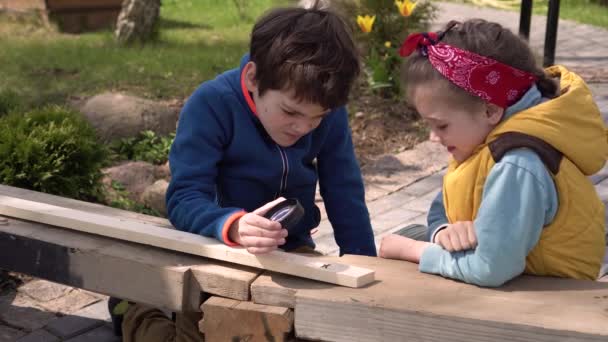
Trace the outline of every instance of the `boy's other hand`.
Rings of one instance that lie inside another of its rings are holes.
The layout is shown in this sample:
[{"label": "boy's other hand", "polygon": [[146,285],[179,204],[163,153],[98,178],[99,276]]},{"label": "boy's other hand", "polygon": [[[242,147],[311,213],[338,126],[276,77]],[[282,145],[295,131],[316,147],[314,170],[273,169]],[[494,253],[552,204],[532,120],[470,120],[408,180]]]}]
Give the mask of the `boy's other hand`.
[{"label": "boy's other hand", "polygon": [[473,222],[469,221],[460,221],[453,224],[449,224],[446,228],[438,232],[435,237],[435,243],[436,243],[446,250],[450,252],[464,251],[476,248],[477,244],[476,236]]},{"label": "boy's other hand", "polygon": [[244,215],[232,224],[229,231],[229,238],[247,249],[247,251],[253,254],[261,254],[270,252],[278,248],[278,246],[283,245],[288,234],[286,229],[283,229],[280,222],[272,221],[262,216],[275,205],[285,200],[285,198],[281,197],[268,203],[252,212]]}]

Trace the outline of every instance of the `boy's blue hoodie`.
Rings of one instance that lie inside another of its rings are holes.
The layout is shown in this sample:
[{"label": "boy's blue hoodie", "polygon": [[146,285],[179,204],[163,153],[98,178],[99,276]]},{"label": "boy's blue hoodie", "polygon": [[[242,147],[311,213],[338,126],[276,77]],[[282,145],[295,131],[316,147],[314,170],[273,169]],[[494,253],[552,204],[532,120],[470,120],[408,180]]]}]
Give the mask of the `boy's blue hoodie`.
[{"label": "boy's blue hoodie", "polygon": [[317,181],[341,254],[357,254],[375,256],[376,250],[368,212],[365,204],[363,181],[354,152],[346,111],[344,106],[334,110],[324,118],[319,126],[292,146],[285,148],[278,145],[269,137],[256,115],[255,106],[241,80],[243,68],[249,59],[247,55],[242,59],[240,68],[228,71],[201,85],[188,100],[181,112],[176,136],[169,157],[172,179],[167,192],[167,208],[170,221],[177,229],[216,238],[227,243],[227,227],[243,210],[250,212],[279,197],[297,198],[305,209],[305,216],[289,234],[287,241],[281,248],[288,250],[303,246],[315,246],[309,232],[320,223],[320,211],[314,203]]}]

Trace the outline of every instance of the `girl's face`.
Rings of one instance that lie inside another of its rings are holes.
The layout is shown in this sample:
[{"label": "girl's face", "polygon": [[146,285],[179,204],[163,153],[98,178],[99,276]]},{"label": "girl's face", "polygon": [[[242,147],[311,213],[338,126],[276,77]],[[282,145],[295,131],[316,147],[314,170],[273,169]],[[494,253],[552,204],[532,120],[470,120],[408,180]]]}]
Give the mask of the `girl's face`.
[{"label": "girl's face", "polygon": [[423,119],[427,122],[431,129],[430,140],[441,143],[459,164],[470,157],[478,146],[484,142],[487,136],[497,124],[501,121],[504,110],[492,104],[480,103],[465,105],[449,97],[445,91],[437,91],[445,88],[434,86],[431,82],[415,87],[413,95],[413,104]]}]

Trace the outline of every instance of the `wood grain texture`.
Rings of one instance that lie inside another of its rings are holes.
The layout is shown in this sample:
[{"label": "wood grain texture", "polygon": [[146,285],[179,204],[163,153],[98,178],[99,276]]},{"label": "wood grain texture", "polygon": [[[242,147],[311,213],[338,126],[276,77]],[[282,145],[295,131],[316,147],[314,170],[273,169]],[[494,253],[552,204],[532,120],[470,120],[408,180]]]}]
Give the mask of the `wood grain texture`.
[{"label": "wood grain texture", "polygon": [[608,284],[599,282],[527,276],[522,276],[497,289],[482,288],[418,272],[417,265],[400,261],[354,256],[345,256],[339,261],[376,270],[377,281],[365,287],[357,289],[344,288],[269,272],[262,274],[252,285],[252,300],[257,303],[273,305],[294,303],[296,317],[295,326],[297,336],[306,339],[329,341],[500,341],[608,341]]},{"label": "wood grain texture", "polygon": [[242,248],[229,247],[214,239],[203,237],[198,235],[165,228],[152,223],[122,217],[118,217],[44,203],[35,200],[39,193],[30,192],[33,200],[24,198],[27,192],[19,198],[0,194],[0,214],[21,219],[33,221],[113,238],[172,250],[244,265],[308,278],[351,287],[360,287],[374,281],[374,271],[367,269],[334,262],[320,262],[314,258],[277,251],[261,255],[252,255]]},{"label": "wood grain texture", "polygon": [[249,287],[260,271],[255,269],[161,249],[64,229],[57,228],[38,223],[9,219],[7,225],[0,225],[0,267],[83,289],[127,299],[174,311],[188,311],[199,310],[202,292],[240,299],[249,299]]},{"label": "wood grain texture", "polygon": [[294,315],[293,310],[282,307],[263,305],[217,297],[210,297],[201,307],[204,314],[203,321],[198,325],[205,336],[205,340],[212,341],[237,341],[260,342],[273,341],[278,342],[287,341],[289,333],[293,330]]}]

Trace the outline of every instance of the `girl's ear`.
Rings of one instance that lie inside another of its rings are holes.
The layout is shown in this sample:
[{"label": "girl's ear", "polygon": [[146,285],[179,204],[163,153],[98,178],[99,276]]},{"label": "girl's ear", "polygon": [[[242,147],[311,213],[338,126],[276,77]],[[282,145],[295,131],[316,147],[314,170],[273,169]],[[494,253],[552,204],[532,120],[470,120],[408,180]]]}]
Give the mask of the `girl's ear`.
[{"label": "girl's ear", "polygon": [[245,73],[244,78],[245,85],[249,92],[255,93],[257,91],[258,87],[257,83],[256,76],[257,67],[255,63],[251,61],[249,61],[245,66],[244,68],[246,69]]},{"label": "girl's ear", "polygon": [[487,103],[486,106],[486,115],[488,120],[490,124],[495,125],[496,125],[501,121],[504,114],[504,109],[496,105],[491,103]]}]

